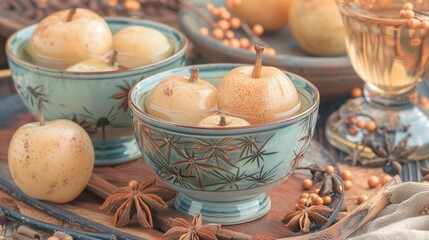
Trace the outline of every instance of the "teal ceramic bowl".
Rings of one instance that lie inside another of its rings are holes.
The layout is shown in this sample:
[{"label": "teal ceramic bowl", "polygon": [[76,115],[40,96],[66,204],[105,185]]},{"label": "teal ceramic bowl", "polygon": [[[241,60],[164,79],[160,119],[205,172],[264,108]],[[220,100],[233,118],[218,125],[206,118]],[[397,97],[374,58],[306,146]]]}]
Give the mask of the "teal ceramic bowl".
[{"label": "teal ceramic bowl", "polygon": [[144,20],[136,20],[121,18],[107,18],[106,20],[112,31],[114,33],[125,27],[135,25],[155,28],[167,36],[174,48],[174,53],[169,57],[159,62],[141,67],[127,70],[99,73],[80,73],[68,72],[40,67],[33,64],[26,51],[30,37],[37,26],[33,25],[17,32],[8,39],[6,46],[6,51],[9,65],[17,91],[27,108],[33,115],[37,116],[37,100],[39,96],[45,96],[44,115],[47,120],[64,118],[73,120],[85,128],[90,135],[95,149],[95,165],[102,165],[117,164],[133,160],[141,156],[133,134],[128,107],[128,91],[136,82],[163,71],[183,66],[185,65],[186,48],[188,43],[186,37],[178,31],[166,25]]},{"label": "teal ceramic bowl", "polygon": [[215,64],[209,65],[191,66],[167,71],[155,75],[137,83],[130,92],[129,101],[133,116],[133,124],[135,135],[144,159],[152,169],[165,183],[179,192],[175,202],[176,210],[185,214],[193,215],[201,213],[206,221],[227,224],[235,224],[249,221],[259,218],[269,211],[271,202],[266,192],[287,178],[297,167],[310,143],[313,134],[318,112],[319,100],[319,92],[310,82],[296,75],[287,73],[297,88],[301,103],[301,109],[294,115],[287,119],[278,122],[262,125],[224,129],[190,127],[176,124],[155,118],[147,114],[144,108],[144,103],[147,93],[156,86],[159,82],[167,77],[175,74],[188,75],[193,67],[197,67],[200,71],[200,78],[210,82],[217,86],[226,73],[241,65],[229,64]]}]

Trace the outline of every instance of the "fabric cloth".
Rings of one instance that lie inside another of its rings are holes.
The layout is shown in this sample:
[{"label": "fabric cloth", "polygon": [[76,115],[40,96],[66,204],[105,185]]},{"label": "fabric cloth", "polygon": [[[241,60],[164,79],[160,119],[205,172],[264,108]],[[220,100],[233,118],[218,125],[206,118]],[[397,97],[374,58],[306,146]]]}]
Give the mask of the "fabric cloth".
[{"label": "fabric cloth", "polygon": [[429,184],[413,183],[403,183],[393,187],[388,191],[392,194],[390,198],[391,204],[384,208],[375,219],[369,222],[351,236],[350,239],[355,240],[402,240],[407,239],[424,240],[429,239],[429,217],[427,210],[425,215],[419,215],[420,211],[429,205]]}]

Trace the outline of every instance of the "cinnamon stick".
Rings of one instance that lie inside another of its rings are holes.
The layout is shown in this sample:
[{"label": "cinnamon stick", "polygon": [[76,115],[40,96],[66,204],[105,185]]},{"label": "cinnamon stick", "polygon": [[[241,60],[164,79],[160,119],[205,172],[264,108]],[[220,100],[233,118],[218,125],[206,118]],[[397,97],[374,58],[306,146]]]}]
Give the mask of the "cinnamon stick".
[{"label": "cinnamon stick", "polygon": [[86,188],[94,194],[104,200],[106,199],[115,192],[118,188],[107,181],[98,175],[94,173],[93,173]]}]

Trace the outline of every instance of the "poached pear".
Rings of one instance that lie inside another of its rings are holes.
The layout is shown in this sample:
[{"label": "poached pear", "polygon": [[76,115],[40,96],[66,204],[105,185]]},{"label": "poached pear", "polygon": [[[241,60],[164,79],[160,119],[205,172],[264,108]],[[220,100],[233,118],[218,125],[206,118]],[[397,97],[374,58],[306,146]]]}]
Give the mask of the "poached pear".
[{"label": "poached pear", "polygon": [[262,66],[262,55],[264,48],[257,45],[255,47],[257,54],[255,65],[244,66],[238,67],[230,71],[221,81],[218,88],[218,106],[221,111],[227,114],[240,117],[246,120],[253,125],[272,122],[281,120],[299,110],[300,103],[297,91],[294,85],[288,76],[282,71],[274,67],[268,67]]},{"label": "poached pear", "polygon": [[107,61],[103,59],[98,58],[90,59],[80,62],[71,66],[66,69],[66,71],[77,72],[100,72],[115,71],[119,70],[118,64],[116,63],[117,51],[114,51],[112,57],[111,61]]},{"label": "poached pear", "polygon": [[157,118],[172,122],[178,124],[190,126],[194,126],[202,119],[215,113],[217,104],[217,90],[213,85],[206,81],[199,79],[199,70],[194,68],[190,77],[179,75],[173,75],[161,81],[148,95],[144,102],[145,108],[148,114]]},{"label": "poached pear", "polygon": [[209,116],[200,121],[197,125],[198,127],[211,128],[220,128],[239,127],[250,126],[250,123],[245,120],[241,118],[230,116],[226,116],[225,114],[221,113],[222,114]]},{"label": "poached pear", "polygon": [[113,43],[114,47],[119,53],[117,59],[119,65],[125,68],[134,68],[158,62],[170,56],[173,52],[173,47],[165,35],[156,29],[140,26],[131,26],[123,29],[115,34],[113,38]]},{"label": "poached pear", "polygon": [[72,8],[53,13],[41,20],[33,34],[29,43],[28,49],[28,53],[37,65],[44,67],[63,70],[72,65],[87,59],[101,57],[112,50],[113,39],[111,31],[106,21],[99,15],[91,10],[80,8]]}]

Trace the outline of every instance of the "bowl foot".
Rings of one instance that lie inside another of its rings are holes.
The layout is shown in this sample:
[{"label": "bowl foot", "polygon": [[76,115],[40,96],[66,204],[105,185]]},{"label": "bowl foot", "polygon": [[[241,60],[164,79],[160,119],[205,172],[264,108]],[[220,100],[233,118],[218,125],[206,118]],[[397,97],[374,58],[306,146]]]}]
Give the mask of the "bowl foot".
[{"label": "bowl foot", "polygon": [[131,161],[137,159],[142,156],[134,137],[130,137],[128,138],[123,138],[119,140],[115,140],[93,141],[95,157],[95,165],[97,166],[108,165],[112,165],[119,164]]},{"label": "bowl foot", "polygon": [[223,225],[230,225],[248,222],[259,218],[265,215],[270,209],[271,205],[271,201],[268,195],[264,193],[251,198],[248,198],[243,200],[218,202],[195,199],[181,193],[180,192],[176,199],[175,204],[176,210],[180,213],[193,216],[200,213],[203,217],[204,221],[212,223],[219,223]]}]

